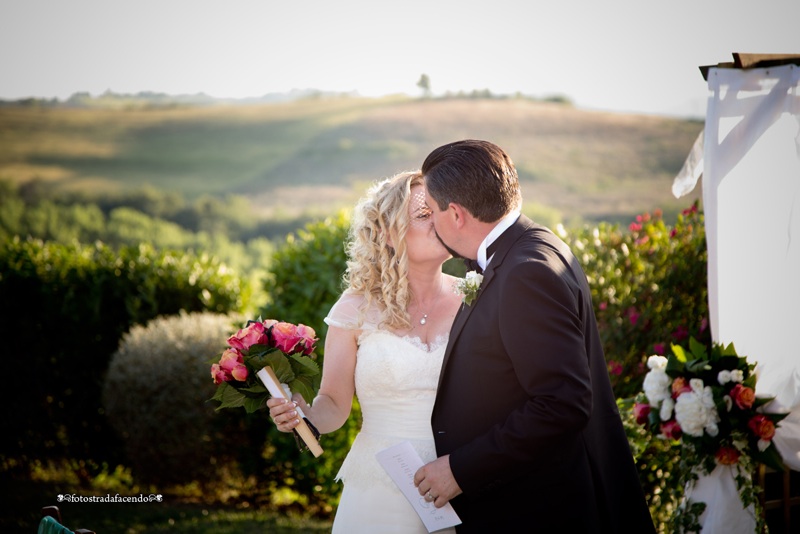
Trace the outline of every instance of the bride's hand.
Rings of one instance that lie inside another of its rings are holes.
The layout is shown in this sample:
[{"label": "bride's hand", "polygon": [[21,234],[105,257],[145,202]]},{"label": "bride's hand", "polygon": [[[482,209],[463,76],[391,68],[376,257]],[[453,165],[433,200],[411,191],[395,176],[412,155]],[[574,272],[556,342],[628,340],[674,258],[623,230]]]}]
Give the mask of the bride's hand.
[{"label": "bride's hand", "polygon": [[307,415],[308,406],[302,399],[301,395],[297,394],[293,397],[293,401],[288,401],[282,398],[271,398],[267,400],[267,405],[270,413],[270,417],[276,425],[277,429],[282,432],[290,432],[300,423],[299,415],[296,409],[298,404]]}]

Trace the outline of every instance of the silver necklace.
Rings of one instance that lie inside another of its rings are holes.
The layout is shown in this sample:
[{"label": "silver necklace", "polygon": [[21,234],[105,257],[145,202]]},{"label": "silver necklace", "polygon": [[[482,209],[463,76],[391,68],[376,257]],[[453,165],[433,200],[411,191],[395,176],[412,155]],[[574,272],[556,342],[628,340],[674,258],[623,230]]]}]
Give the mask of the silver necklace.
[{"label": "silver necklace", "polygon": [[[425,325],[427,322],[428,314],[426,313],[425,312],[419,321],[420,326],[421,325]],[[435,309],[436,304],[438,304],[438,297],[441,292],[441,283],[440,286],[438,293],[437,291],[437,298],[434,302],[434,306],[431,310],[431,314]]]}]

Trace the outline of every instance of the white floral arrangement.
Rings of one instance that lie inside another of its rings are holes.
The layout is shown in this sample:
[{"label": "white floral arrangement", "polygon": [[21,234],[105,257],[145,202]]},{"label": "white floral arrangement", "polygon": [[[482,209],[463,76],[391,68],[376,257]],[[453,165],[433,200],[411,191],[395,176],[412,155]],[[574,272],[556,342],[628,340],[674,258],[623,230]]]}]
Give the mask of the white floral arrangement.
[{"label": "white floral arrangement", "polygon": [[[753,505],[759,525],[763,525],[763,518],[751,476],[759,462],[779,470],[786,469],[778,451],[772,440],[779,422],[788,414],[767,413],[762,409],[773,398],[757,398],[755,392],[756,379],[755,366],[736,354],[733,345],[713,344],[711,349],[691,338],[688,350],[673,344],[670,357],[651,355],[646,362],[649,370],[644,379],[642,392],[637,396],[633,411],[637,423],[646,426],[655,436],[672,441],[681,448],[681,475],[688,494],[700,475],[708,475],[719,465],[736,467],[736,482],[744,508]],[[698,519],[705,508],[705,502],[679,508],[676,513],[676,521],[686,532],[699,530]]]},{"label": "white floral arrangement", "polygon": [[462,301],[469,306],[475,299],[482,283],[483,279],[483,275],[478,273],[475,271],[470,271],[466,273],[465,278],[459,280],[455,286],[455,292],[462,295]]}]

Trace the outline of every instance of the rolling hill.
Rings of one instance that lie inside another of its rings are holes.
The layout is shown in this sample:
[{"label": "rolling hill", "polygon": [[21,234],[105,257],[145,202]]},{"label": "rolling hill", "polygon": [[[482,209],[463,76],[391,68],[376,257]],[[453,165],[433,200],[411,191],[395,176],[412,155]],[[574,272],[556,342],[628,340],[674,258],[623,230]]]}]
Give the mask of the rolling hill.
[{"label": "rolling hill", "polygon": [[699,197],[699,186],[691,196],[676,200],[671,193],[672,182],[702,127],[702,122],[661,117],[578,110],[567,105],[520,98],[436,99],[338,97],[316,98],[268,104],[197,106],[131,106],[118,109],[14,106],[0,107],[0,178],[14,181],[45,180],[56,190],[100,194],[150,186],[194,198],[201,195],[243,195],[250,199],[257,212],[264,217],[327,213],[352,203],[371,181],[404,170],[418,168],[428,152],[439,145],[461,138],[484,138],[499,144],[511,155],[520,173],[526,212],[551,222],[600,221],[625,222],[637,214],[659,208],[669,217]]}]

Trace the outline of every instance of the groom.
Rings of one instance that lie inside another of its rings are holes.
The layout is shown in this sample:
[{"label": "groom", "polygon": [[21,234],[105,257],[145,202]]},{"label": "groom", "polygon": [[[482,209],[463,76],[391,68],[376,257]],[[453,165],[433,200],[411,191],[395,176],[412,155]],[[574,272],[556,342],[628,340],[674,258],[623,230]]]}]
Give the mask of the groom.
[{"label": "groom", "polygon": [[521,197],[517,173],[511,160],[501,148],[487,141],[463,140],[434,149],[423,164],[427,201],[438,237],[456,254],[476,261],[485,276],[473,302],[462,307],[453,324],[444,360],[432,417],[432,426],[439,458],[419,469],[413,478],[422,496],[439,507],[450,501],[462,520],[458,533],[515,532],[623,533],[642,534],[655,532],[611,388],[585,275],[568,246],[547,229],[520,215]]}]

